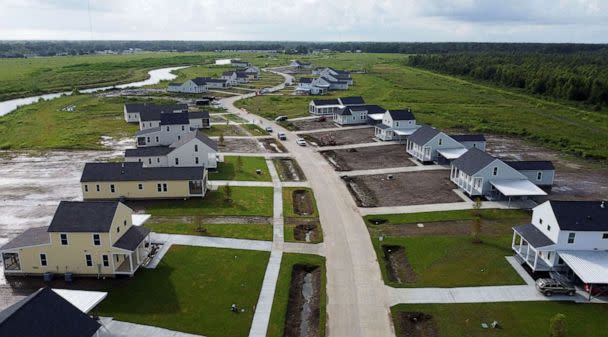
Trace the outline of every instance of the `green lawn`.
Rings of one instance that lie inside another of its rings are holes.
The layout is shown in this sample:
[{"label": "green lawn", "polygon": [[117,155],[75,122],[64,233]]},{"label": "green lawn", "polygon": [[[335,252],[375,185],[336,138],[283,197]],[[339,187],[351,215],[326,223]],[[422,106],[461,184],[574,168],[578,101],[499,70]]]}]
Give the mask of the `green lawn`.
[{"label": "green lawn", "polygon": [[225,136],[247,136],[243,129],[236,125],[230,125],[214,124],[208,129],[202,129],[202,132],[206,135],[210,137],[218,137],[222,135]]},{"label": "green lawn", "polygon": [[221,187],[216,191],[208,191],[206,196],[202,199],[195,198],[186,200],[171,200],[155,202],[146,207],[146,211],[153,215],[178,216],[205,215],[234,215],[245,216],[249,215],[272,216],[273,212],[273,187],[241,187],[231,186],[232,202],[228,204],[225,200],[225,187]]},{"label": "green lawn", "polygon": [[[0,149],[102,149],[103,147],[99,142],[102,135],[120,138],[133,136],[138,129],[137,125],[125,123],[123,116],[123,110],[124,98],[101,98],[90,95],[77,95],[58,98],[54,100],[40,102],[19,108],[15,111],[0,118]],[[62,111],[62,109],[72,105],[76,106],[75,111]]]},{"label": "green lawn", "polygon": [[[317,208],[316,203],[312,189],[303,187],[283,187],[283,212],[284,217],[318,217],[318,212]],[[293,191],[301,190],[308,191],[308,195],[310,196],[312,203],[312,213],[308,215],[303,216],[298,214],[294,211],[293,198]]]},{"label": "green lawn", "polygon": [[[564,302],[504,302],[502,303],[460,304],[436,304],[396,305],[392,309],[393,320],[398,337],[406,336],[402,331],[397,316],[399,312],[410,312],[415,311],[428,313],[432,315],[438,327],[440,337],[544,337],[550,334],[549,326],[550,318],[559,313],[566,315],[567,337],[596,337],[605,336],[606,323],[604,319],[608,314],[608,306],[596,304],[579,304]],[[500,323],[500,329],[484,329],[479,325],[483,322],[489,324],[495,320]]]},{"label": "green lawn", "polygon": [[266,130],[261,128],[260,126],[252,124],[242,124],[241,126],[247,130],[252,136],[265,136],[269,134]]},{"label": "green lawn", "polygon": [[272,241],[273,237],[273,227],[269,224],[204,224],[200,226],[205,230],[200,232],[197,225],[180,223],[181,224],[146,224],[145,226],[150,228],[153,232],[175,234],[194,235],[218,237],[259,240]]},{"label": "green lawn", "polygon": [[[225,180],[248,181],[272,181],[265,159],[261,157],[233,156],[224,156],[224,162],[218,164],[217,172],[213,172],[209,173],[209,180]],[[242,164],[241,168],[238,169],[239,163],[238,165],[239,157]],[[257,175],[256,171],[258,168],[263,172]]]},{"label": "green lawn", "polygon": [[[368,215],[364,217],[366,224],[373,225],[372,220],[378,219],[387,221],[387,224],[425,223],[429,222],[444,221],[467,220],[471,220],[475,218],[474,210],[457,210],[455,211],[425,212],[416,213],[394,214]],[[487,209],[486,209],[482,209],[478,211],[482,219],[492,220],[513,219],[518,219],[525,218],[530,216],[530,212],[522,210]]]},{"label": "green lawn", "polygon": [[[300,240],[296,240],[294,233],[294,228],[297,226],[292,223],[288,222],[284,224],[284,241],[287,242],[297,242],[301,243],[304,241]],[[318,228],[317,229],[317,237],[315,238],[311,238],[310,242],[306,242],[309,243],[314,244],[323,242],[323,233],[320,222],[318,223],[317,224]]]},{"label": "green lawn", "polygon": [[326,306],[327,302],[326,291],[325,258],[320,256],[298,254],[284,253],[282,257],[281,266],[277,283],[269,324],[268,328],[267,337],[280,337],[284,336],[284,327],[289,295],[289,290],[291,279],[292,269],[295,264],[317,266],[321,267],[321,288],[320,311],[319,336],[325,336],[326,314]]},{"label": "green lawn", "polygon": [[[265,252],[179,246],[173,246],[164,257],[156,269],[140,269],[133,278],[120,282],[113,282],[108,297],[95,309],[95,314],[112,317],[119,320],[143,324],[212,337],[235,336],[247,336],[249,331],[262,283],[269,253]],[[230,312],[230,307],[233,303],[244,309],[243,313]]]},{"label": "green lawn", "polygon": [[231,121],[239,123],[247,123],[247,120],[244,119],[236,114],[230,113],[231,114],[227,114],[223,115],[223,117]]}]

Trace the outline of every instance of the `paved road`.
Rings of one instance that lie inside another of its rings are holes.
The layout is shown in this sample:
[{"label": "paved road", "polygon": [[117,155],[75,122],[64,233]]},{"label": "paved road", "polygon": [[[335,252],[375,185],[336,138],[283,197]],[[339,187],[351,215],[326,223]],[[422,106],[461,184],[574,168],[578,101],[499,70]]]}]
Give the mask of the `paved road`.
[{"label": "paved road", "polygon": [[[300,165],[314,190],[325,239],[325,254],[327,259],[328,335],[338,337],[375,337],[387,337],[394,336],[391,320],[388,295],[382,280],[379,265],[364,223],[350,194],[330,165],[313,148],[297,146],[292,140],[283,143]],[[295,139],[296,135],[273,122],[251,114],[245,114],[232,105],[237,98],[228,98],[222,100],[225,107],[231,112],[239,114],[245,118],[257,118],[276,129],[288,133],[288,139]],[[289,81],[291,76],[282,74]]]}]

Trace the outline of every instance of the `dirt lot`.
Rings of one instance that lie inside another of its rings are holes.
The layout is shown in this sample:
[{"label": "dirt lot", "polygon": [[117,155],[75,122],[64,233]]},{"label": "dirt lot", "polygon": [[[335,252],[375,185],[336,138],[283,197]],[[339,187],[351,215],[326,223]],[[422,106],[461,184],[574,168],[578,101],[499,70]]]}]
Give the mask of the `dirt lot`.
[{"label": "dirt lot", "polygon": [[273,160],[281,181],[305,181],[306,179],[300,167],[296,161],[290,158],[281,158]]},{"label": "dirt lot", "polygon": [[373,175],[350,177],[345,177],[344,179],[358,206],[365,207],[400,206],[457,202],[464,202],[461,198],[451,190],[457,188],[449,179],[449,170],[435,170],[428,171],[401,173],[392,174],[393,180],[386,179],[388,175]]},{"label": "dirt lot", "polygon": [[292,194],[293,212],[298,215],[303,216],[311,216],[314,212],[314,204],[311,192],[308,190],[301,189],[303,190],[294,190]]},{"label": "dirt lot", "polygon": [[392,282],[402,283],[415,282],[416,278],[416,275],[408,261],[404,248],[400,246],[382,246],[385,263],[387,267],[389,277]]},{"label": "dirt lot", "polygon": [[608,168],[602,167],[599,163],[589,162],[582,159],[572,158],[556,151],[541,148],[537,146],[518,139],[502,136],[486,135],[487,141],[487,151],[493,155],[502,158],[510,160],[551,160],[554,164],[556,168],[556,173],[554,186],[549,196],[550,199],[573,200],[587,200],[608,199]]},{"label": "dirt lot", "polygon": [[397,334],[398,337],[439,337],[438,327],[432,315],[420,312],[400,312],[397,317],[399,328]]},{"label": "dirt lot", "polygon": [[213,123],[225,123],[226,121],[226,120],[222,115],[216,114],[210,114],[210,121]]},{"label": "dirt lot", "polygon": [[[302,137],[309,142],[317,144],[319,146],[340,145],[357,144],[373,142],[374,132],[373,126],[368,128],[364,128],[344,130],[328,131],[319,132],[301,135]],[[336,142],[332,144],[327,143],[327,140],[332,140]]]},{"label": "dirt lot", "polygon": [[339,127],[332,121],[331,116],[324,121],[318,121],[317,118],[312,119],[298,120],[294,121],[290,121],[295,127],[296,130],[303,131],[322,129],[333,128]]},{"label": "dirt lot", "polygon": [[415,164],[410,160],[411,156],[407,154],[403,145],[388,145],[382,146],[365,147],[339,150],[322,151],[321,153],[330,164],[338,171],[362,170],[399,167],[414,166]]},{"label": "dirt lot", "polygon": [[284,337],[300,337],[304,336],[311,337],[319,337],[320,308],[320,299],[321,271],[319,267],[314,267],[302,265],[294,265],[292,273],[288,304],[285,322]]},{"label": "dirt lot", "polygon": [[317,218],[311,218],[291,217],[285,219],[285,230],[293,231],[294,237],[295,240],[305,242],[322,242],[322,234],[319,219]]},{"label": "dirt lot", "polygon": [[[422,223],[423,227],[419,227],[418,223],[396,224],[387,224],[375,225],[369,229],[371,231],[381,233],[390,236],[431,236],[435,235],[439,236],[454,235],[470,235],[471,231],[471,226],[474,220],[458,220],[456,221],[439,221]],[[480,232],[486,235],[505,235],[505,220],[494,220],[481,218],[481,223]],[[513,224],[524,223],[530,220],[527,216],[519,221],[513,219]],[[382,216],[377,217],[382,219]]]},{"label": "dirt lot", "polygon": [[244,138],[239,139],[231,138],[233,139],[227,138],[224,141],[223,145],[218,143],[219,151],[222,152],[247,153],[264,153],[268,152],[257,140]]},{"label": "dirt lot", "polygon": [[257,140],[259,141],[259,142],[264,149],[266,149],[266,152],[279,153],[287,153],[288,151],[281,143],[281,142],[274,138],[262,138]]}]

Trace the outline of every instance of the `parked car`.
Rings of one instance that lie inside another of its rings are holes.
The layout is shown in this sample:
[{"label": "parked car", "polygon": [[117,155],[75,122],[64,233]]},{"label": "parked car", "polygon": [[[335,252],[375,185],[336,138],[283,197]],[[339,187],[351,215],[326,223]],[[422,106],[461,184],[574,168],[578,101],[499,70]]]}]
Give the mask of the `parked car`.
[{"label": "parked car", "polygon": [[287,138],[285,133],[283,132],[278,132],[277,136],[279,140],[286,140]]},{"label": "parked car", "polygon": [[537,290],[546,296],[551,296],[554,294],[566,294],[572,297],[576,293],[576,289],[572,285],[566,284],[554,279],[548,278],[541,278],[536,280],[536,286]]},{"label": "parked car", "polygon": [[266,131],[270,133],[274,132],[273,131],[273,128],[270,126],[269,126],[265,128]]},{"label": "parked car", "polygon": [[285,121],[289,118],[286,116],[282,115],[277,117],[276,116],[275,121],[279,122],[277,121]]},{"label": "parked car", "polygon": [[306,146],[306,141],[302,138],[298,138],[296,141],[297,144],[301,146]]}]

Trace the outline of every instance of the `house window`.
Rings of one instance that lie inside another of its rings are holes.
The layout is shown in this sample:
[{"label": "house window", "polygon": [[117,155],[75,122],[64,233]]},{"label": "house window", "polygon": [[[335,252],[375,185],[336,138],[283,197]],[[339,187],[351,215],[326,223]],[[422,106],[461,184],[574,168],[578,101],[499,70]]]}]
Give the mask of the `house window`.
[{"label": "house window", "polygon": [[194,151],[197,152],[198,152],[198,146],[196,143],[194,146]]},{"label": "house window", "polygon": [[107,255],[102,255],[102,262],[104,267],[109,267],[109,256]]},{"label": "house window", "polygon": [[182,125],[181,128],[183,132],[185,130],[185,126]]},{"label": "house window", "polygon": [[439,138],[438,143],[438,145],[442,145],[442,138]]},{"label": "house window", "polygon": [[147,143],[150,143],[150,137],[147,137]]},{"label": "house window", "polygon": [[96,246],[100,246],[100,235],[98,234],[93,234],[93,244]]},{"label": "house window", "polygon": [[85,257],[86,265],[87,267],[91,267],[93,265],[92,256],[90,254],[86,254]]},{"label": "house window", "polygon": [[123,226],[126,226],[127,224],[127,220],[123,220]]},{"label": "house window", "polygon": [[603,239],[608,239],[608,233],[603,233],[602,238]]},{"label": "house window", "polygon": [[156,135],[155,140],[158,144],[159,140],[159,137],[157,136]]},{"label": "house window", "polygon": [[151,164],[152,161],[150,157],[148,160],[149,165],[150,164]]},{"label": "house window", "polygon": [[493,170],[492,175],[495,176],[497,175],[498,167],[494,167]]},{"label": "house window", "polygon": [[547,256],[547,260],[551,260],[552,252],[548,252]]},{"label": "house window", "polygon": [[166,131],[169,131],[170,129],[168,125],[166,128]]},{"label": "house window", "polygon": [[195,157],[195,163],[198,164],[199,164],[199,157]]},{"label": "house window", "polygon": [[179,158],[175,158],[175,165],[179,165]]},{"label": "house window", "polygon": [[47,266],[47,257],[45,253],[41,253],[40,256],[40,265],[43,266]]},{"label": "house window", "polygon": [[111,193],[115,193],[115,186],[116,185],[112,184],[111,183],[110,188]]},{"label": "house window", "polygon": [[96,191],[99,192],[100,192],[100,186],[98,183],[96,186]]},{"label": "house window", "polygon": [[574,243],[575,239],[576,233],[569,233],[568,240],[568,244],[570,244]]},{"label": "house window", "polygon": [[561,265],[565,264],[564,263],[563,259],[560,257],[558,260],[558,264]]},{"label": "house window", "polygon": [[549,225],[547,225],[546,229],[547,227],[547,231],[550,231],[551,230],[551,226]]},{"label": "house window", "polygon": [[116,232],[119,233],[120,233],[120,228],[118,225],[116,228]]},{"label": "house window", "polygon": [[540,170],[537,174],[537,180],[541,180],[542,178],[542,173]]},{"label": "house window", "polygon": [[161,162],[160,161],[160,158],[157,157],[157,163]]},{"label": "house window", "polygon": [[543,224],[543,222],[542,218],[539,218],[539,223],[542,224]]},{"label": "house window", "polygon": [[60,239],[61,245],[68,245],[68,239],[67,234],[60,234]]},{"label": "house window", "polygon": [[165,183],[163,183],[163,191],[166,192],[168,191],[167,186],[167,184]]},{"label": "house window", "polygon": [[85,184],[84,187],[85,192],[88,192],[88,185]]},{"label": "house window", "polygon": [[162,192],[162,186],[159,182],[159,184],[157,184],[157,190],[158,192]]},{"label": "house window", "polygon": [[179,141],[181,138],[181,136],[178,135],[177,138]]},{"label": "house window", "polygon": [[143,184],[139,183],[141,184],[138,184],[138,188],[139,190],[143,190]]}]

